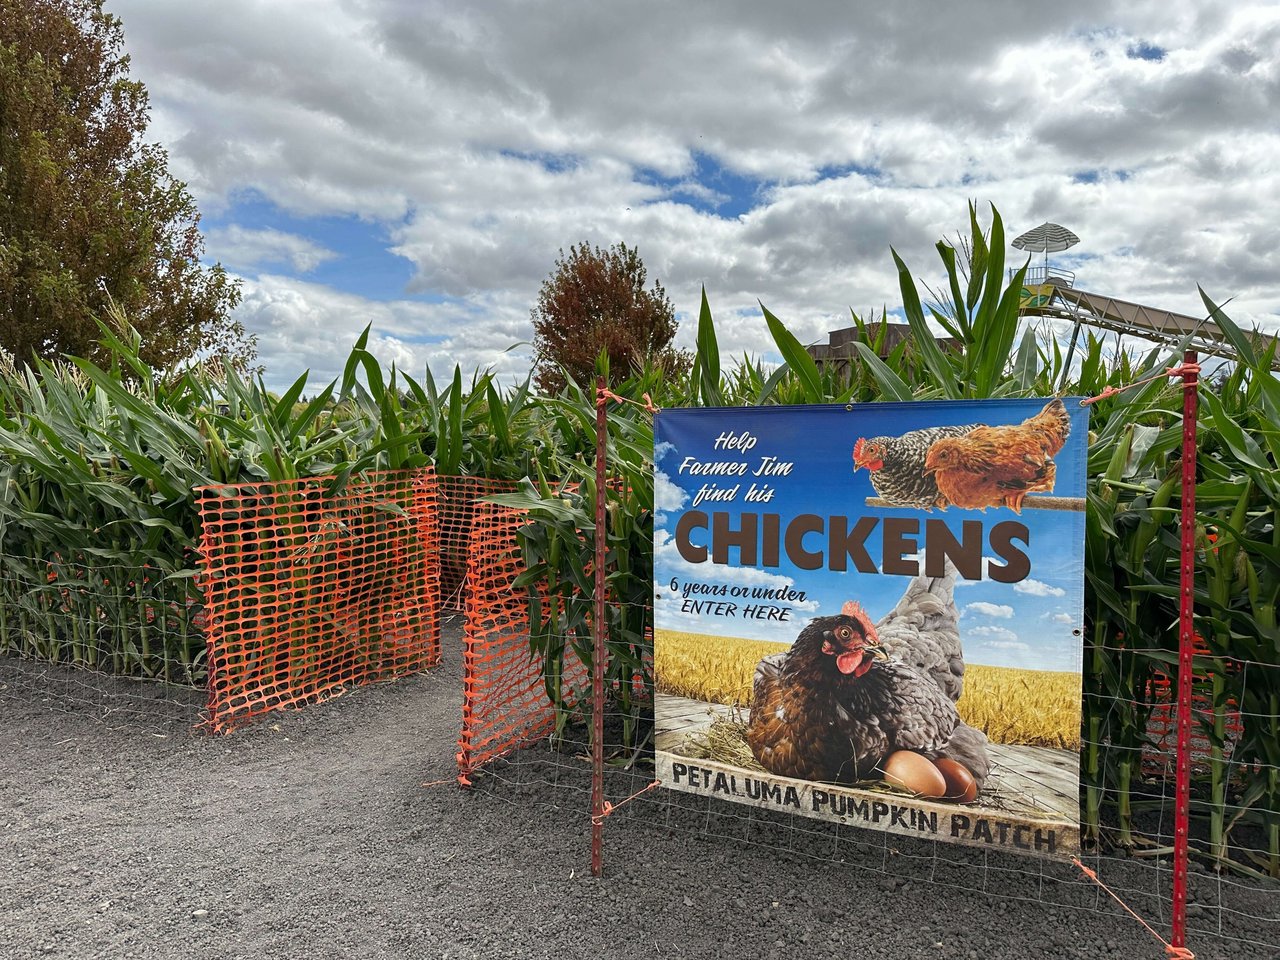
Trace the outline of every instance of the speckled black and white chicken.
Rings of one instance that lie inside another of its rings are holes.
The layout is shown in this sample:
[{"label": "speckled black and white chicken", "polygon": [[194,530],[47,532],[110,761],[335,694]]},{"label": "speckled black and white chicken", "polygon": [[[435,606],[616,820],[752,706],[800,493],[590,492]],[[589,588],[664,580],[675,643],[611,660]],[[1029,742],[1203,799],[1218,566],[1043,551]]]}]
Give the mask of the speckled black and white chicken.
[{"label": "speckled black and white chicken", "polygon": [[946,506],[933,475],[926,470],[925,461],[931,445],[939,439],[965,436],[979,424],[931,427],[910,431],[896,437],[882,436],[857,439],[853,449],[854,470],[865,469],[869,472],[871,483],[878,496],[889,504],[931,511],[936,506]]}]

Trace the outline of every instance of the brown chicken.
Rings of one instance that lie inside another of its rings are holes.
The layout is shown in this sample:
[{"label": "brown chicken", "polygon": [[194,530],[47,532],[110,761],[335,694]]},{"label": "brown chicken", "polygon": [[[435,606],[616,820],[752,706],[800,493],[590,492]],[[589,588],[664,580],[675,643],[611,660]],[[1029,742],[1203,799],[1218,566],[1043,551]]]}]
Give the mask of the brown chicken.
[{"label": "brown chicken", "polygon": [[1038,413],[1020,424],[976,427],[964,436],[940,439],[933,443],[925,459],[925,470],[935,478],[940,495],[948,504],[963,508],[1007,507],[1019,514],[1027,493],[1053,491],[1057,468],[1052,459],[1063,447],[1070,431],[1070,420],[1062,400],[1054,399]]},{"label": "brown chicken", "polygon": [[783,776],[845,784],[881,778],[886,758],[900,751],[912,751],[932,761],[951,760],[964,767],[975,784],[975,797],[990,771],[985,735],[961,721],[954,703],[933,678],[888,653],[868,617],[857,603],[848,603],[840,615],[817,618],[804,628],[789,650],[763,658],[756,668],[751,712],[746,737],[756,759],[769,772]]}]

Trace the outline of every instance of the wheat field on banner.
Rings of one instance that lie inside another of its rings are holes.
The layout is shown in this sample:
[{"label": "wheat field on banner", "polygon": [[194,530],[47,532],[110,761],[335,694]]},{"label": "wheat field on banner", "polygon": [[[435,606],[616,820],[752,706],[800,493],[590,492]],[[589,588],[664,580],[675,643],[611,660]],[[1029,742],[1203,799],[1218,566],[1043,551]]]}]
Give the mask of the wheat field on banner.
[{"label": "wheat field on banner", "polygon": [[[993,743],[1040,746],[1071,750],[1080,749],[1081,681],[1078,674],[969,664],[964,676],[964,693],[957,706],[964,721],[984,731]],[[655,631],[655,681],[657,692],[713,703],[750,707],[755,667],[762,657],[788,649],[790,645],[659,629]]]}]

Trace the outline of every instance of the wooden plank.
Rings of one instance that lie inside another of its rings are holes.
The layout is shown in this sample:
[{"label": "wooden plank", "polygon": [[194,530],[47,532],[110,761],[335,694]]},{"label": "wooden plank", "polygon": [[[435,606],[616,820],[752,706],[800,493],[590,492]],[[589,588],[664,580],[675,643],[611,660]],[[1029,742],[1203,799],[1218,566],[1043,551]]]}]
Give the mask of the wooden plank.
[{"label": "wooden plank", "polygon": [[[690,738],[706,731],[718,719],[727,718],[733,715],[734,708],[725,705],[709,703],[665,694],[658,694],[655,699],[655,749],[683,752]],[[749,712],[743,708],[740,715],[745,719]]]},{"label": "wooden plank", "polygon": [[1055,819],[1013,815],[974,804],[964,805],[941,803],[894,793],[816,783],[745,770],[712,761],[684,758],[660,750],[656,757],[656,779],[669,788],[819,820],[891,833],[1048,858],[1067,858],[1079,852],[1079,824]]},{"label": "wooden plank", "polygon": [[[1085,511],[1086,498],[1067,497],[1035,494],[1028,494],[1022,502],[1022,509],[1037,509],[1080,512]],[[887,508],[899,508],[913,510],[920,509],[913,506],[905,506],[893,503],[878,497],[866,497],[865,504],[870,507]]]},{"label": "wooden plank", "polygon": [[[797,793],[797,802],[810,804],[810,810],[791,810],[816,819],[889,829],[878,823],[858,823],[881,808],[863,808],[862,801],[869,797],[891,806],[882,816],[899,821],[894,833],[935,833],[929,825],[943,824],[947,835],[938,838],[1024,851],[1022,842],[1032,843],[1032,855],[1069,855],[1078,849],[1079,786],[1078,755],[1069,751],[1034,746],[991,744],[988,748],[993,768],[978,802],[962,806],[915,799],[885,787],[847,788],[776,777],[758,768],[748,769],[690,757],[695,739],[720,718],[749,719],[749,710],[659,694],[655,703],[655,747],[661,759],[664,755],[668,777],[658,776],[665,784],[672,785],[675,764],[726,773],[739,779],[726,781],[726,789],[706,788],[691,788],[676,784],[674,788],[712,795],[730,794],[723,798],[751,802],[751,793],[764,789],[759,784],[806,784],[809,793]],[[963,815],[956,837],[951,836],[951,813]],[[779,803],[769,790],[769,799],[752,805],[777,809]],[[1041,847],[1053,850],[1035,849],[1035,830],[1040,830]],[[819,790],[817,810],[813,809],[813,788]],[[911,829],[901,829],[901,817],[906,817]],[[1052,842],[1044,832],[1051,827],[1054,831]],[[966,829],[961,824],[965,817],[973,822]],[[1028,829],[1011,833],[1019,823]],[[986,820],[986,827],[976,826],[979,819]]]}]

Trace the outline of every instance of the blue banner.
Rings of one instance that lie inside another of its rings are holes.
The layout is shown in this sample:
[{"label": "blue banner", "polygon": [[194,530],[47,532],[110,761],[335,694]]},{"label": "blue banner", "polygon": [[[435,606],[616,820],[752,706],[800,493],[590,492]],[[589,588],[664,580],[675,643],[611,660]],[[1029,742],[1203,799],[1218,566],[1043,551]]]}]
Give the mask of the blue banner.
[{"label": "blue banner", "polygon": [[1068,855],[1078,848],[1078,770],[1087,410],[1076,397],[851,405],[663,410],[655,418],[655,665],[659,777],[670,787],[839,822],[1048,856]]}]

